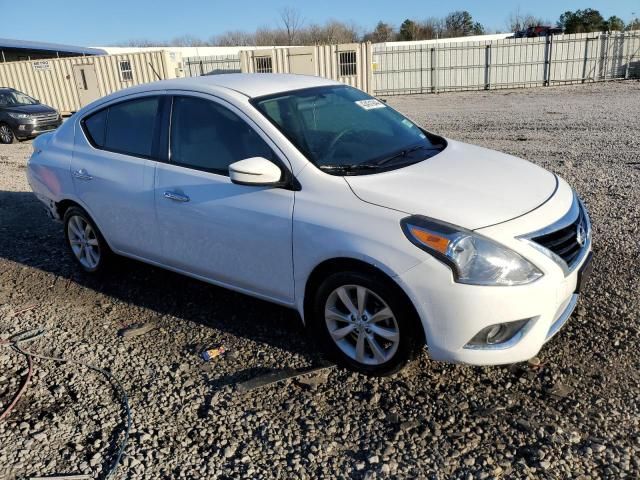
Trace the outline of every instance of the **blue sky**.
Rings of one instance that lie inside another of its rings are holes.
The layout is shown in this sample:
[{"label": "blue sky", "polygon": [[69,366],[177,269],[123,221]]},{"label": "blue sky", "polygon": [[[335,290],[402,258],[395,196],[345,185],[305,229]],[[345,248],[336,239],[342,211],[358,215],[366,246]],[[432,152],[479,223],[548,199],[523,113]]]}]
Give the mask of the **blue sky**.
[{"label": "blue sky", "polygon": [[345,21],[352,21],[365,28],[371,28],[381,19],[397,26],[406,18],[424,19],[431,16],[441,17],[454,10],[468,10],[477,21],[489,28],[504,31],[507,16],[520,6],[521,13],[530,13],[555,22],[563,11],[589,7],[597,9],[606,17],[616,14],[626,22],[630,20],[633,11],[640,17],[640,0],[591,0],[575,1],[541,0],[522,2],[495,0],[439,1],[415,0],[316,0],[311,2],[268,0],[137,0],[0,0],[0,9],[3,18],[0,22],[0,37],[81,45],[85,46],[114,44],[132,39],[168,40],[187,34],[206,39],[222,31],[238,29],[252,31],[259,26],[276,26],[278,22],[278,11],[287,5],[297,8],[307,24],[314,22],[319,23],[332,18]]}]

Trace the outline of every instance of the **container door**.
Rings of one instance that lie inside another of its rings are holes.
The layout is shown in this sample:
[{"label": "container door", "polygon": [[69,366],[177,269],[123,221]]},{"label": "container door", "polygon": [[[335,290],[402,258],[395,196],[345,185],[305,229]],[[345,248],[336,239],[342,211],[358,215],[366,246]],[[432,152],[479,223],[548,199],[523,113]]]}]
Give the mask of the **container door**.
[{"label": "container door", "polygon": [[85,106],[100,97],[96,72],[94,64],[78,64],[73,66],[74,77],[79,96],[81,106]]},{"label": "container door", "polygon": [[[290,51],[288,56],[289,64],[289,73],[308,75],[315,75],[314,55],[312,50],[309,51],[299,52],[295,49]],[[303,51],[307,49],[299,49]]]}]

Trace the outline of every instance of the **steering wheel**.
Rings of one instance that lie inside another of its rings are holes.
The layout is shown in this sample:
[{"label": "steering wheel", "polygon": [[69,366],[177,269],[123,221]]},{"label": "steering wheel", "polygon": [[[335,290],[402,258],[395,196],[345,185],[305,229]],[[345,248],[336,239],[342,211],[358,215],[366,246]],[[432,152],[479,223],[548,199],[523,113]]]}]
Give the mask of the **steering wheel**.
[{"label": "steering wheel", "polygon": [[335,152],[336,148],[340,141],[342,141],[347,135],[352,134],[357,132],[354,128],[347,128],[335,136],[330,143],[326,151],[325,157],[332,157]]}]

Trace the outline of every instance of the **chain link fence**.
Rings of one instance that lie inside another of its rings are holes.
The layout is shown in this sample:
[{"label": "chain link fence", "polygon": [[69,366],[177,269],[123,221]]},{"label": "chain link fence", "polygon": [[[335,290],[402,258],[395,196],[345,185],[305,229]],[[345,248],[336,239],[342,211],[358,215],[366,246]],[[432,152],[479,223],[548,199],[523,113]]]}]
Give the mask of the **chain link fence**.
[{"label": "chain link fence", "polygon": [[440,41],[408,46],[381,46],[373,50],[373,93],[378,96],[454,91],[543,86],[571,83],[581,83],[640,77],[640,32],[608,33],[562,35],[545,37],[450,43]]}]

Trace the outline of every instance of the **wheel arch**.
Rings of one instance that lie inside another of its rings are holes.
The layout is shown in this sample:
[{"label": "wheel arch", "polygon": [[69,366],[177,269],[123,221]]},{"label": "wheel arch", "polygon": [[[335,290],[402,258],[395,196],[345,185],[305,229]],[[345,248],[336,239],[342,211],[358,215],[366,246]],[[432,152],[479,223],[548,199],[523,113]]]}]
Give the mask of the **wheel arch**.
[{"label": "wheel arch", "polygon": [[105,234],[103,229],[99,223],[97,222],[95,217],[87,207],[81,203],[73,199],[66,198],[61,200],[55,204],[55,211],[58,216],[60,221],[64,222],[64,216],[67,210],[72,207],[77,207],[81,209],[89,216],[91,220],[98,229],[100,233],[110,249],[113,251],[113,248],[109,240]]},{"label": "wheel arch", "polygon": [[323,280],[332,274],[347,271],[354,271],[370,275],[377,276],[385,280],[396,289],[397,293],[405,300],[416,320],[419,324],[419,330],[423,337],[423,345],[426,341],[426,334],[418,313],[412,301],[401,286],[396,282],[392,276],[379,267],[365,261],[353,258],[345,257],[338,257],[325,260],[316,266],[309,275],[306,282],[304,292],[302,321],[306,324],[306,320],[311,314],[313,295]]},{"label": "wheel arch", "polygon": [[[86,210],[82,205],[75,201],[70,199],[64,199],[58,202],[57,202],[55,206],[57,215],[60,220],[64,220],[64,216],[66,212],[70,207],[75,206],[79,207],[86,211]],[[93,221],[93,216],[92,219]]]}]

